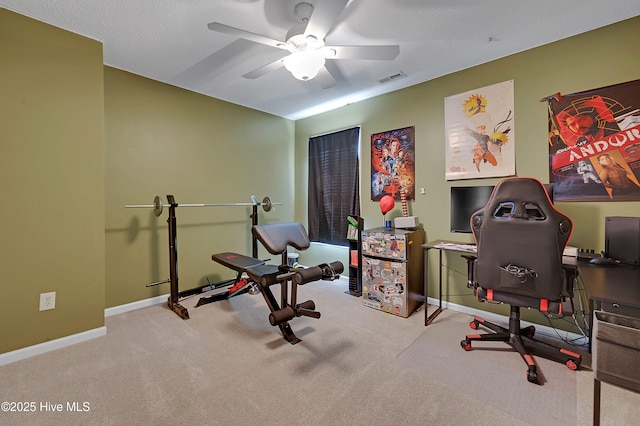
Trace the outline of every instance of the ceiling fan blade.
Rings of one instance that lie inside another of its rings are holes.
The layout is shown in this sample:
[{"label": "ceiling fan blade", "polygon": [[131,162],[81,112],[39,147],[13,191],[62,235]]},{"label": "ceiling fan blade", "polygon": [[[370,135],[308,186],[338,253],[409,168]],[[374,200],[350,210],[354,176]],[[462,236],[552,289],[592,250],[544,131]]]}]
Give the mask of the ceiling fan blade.
[{"label": "ceiling fan blade", "polygon": [[237,37],[285,50],[289,50],[288,45],[284,42],[280,41],[264,36],[240,29],[216,22],[212,22],[207,25],[210,30],[229,35]]},{"label": "ceiling fan blade", "polygon": [[[221,75],[238,65],[250,60],[259,52],[263,49],[263,46],[244,39],[237,39],[223,48],[216,51],[174,76],[171,81],[175,85],[182,87],[193,87],[199,84],[206,84],[219,75]],[[275,54],[280,54],[279,51],[274,51]]]},{"label": "ceiling fan blade", "polygon": [[349,0],[325,0],[316,2],[311,16],[305,31],[305,36],[311,35],[315,37],[319,40],[323,40],[334,25],[338,17],[345,7]]},{"label": "ceiling fan blade", "polygon": [[252,71],[243,75],[244,78],[251,79],[255,79],[260,77],[268,73],[276,70],[284,66],[283,61],[284,58],[281,58],[274,61]]},{"label": "ceiling fan blade", "polygon": [[329,69],[325,66],[323,67],[315,78],[323,89],[328,89],[336,85],[336,81]]},{"label": "ceiling fan blade", "polygon": [[398,56],[400,51],[398,45],[367,45],[365,46],[327,46],[323,49],[336,51],[334,56],[327,55],[327,59],[352,59],[375,60],[393,60]]}]

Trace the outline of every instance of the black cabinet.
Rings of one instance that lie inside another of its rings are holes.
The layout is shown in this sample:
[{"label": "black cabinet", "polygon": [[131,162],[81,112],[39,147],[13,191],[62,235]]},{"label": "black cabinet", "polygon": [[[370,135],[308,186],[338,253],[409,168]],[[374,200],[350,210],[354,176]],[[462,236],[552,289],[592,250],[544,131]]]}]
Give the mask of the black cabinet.
[{"label": "black cabinet", "polygon": [[349,252],[348,266],[349,274],[349,288],[346,293],[358,297],[362,295],[362,267],[361,263],[362,249],[362,233],[364,225],[364,220],[358,216],[353,216],[349,215],[347,219],[349,223],[347,237]]}]

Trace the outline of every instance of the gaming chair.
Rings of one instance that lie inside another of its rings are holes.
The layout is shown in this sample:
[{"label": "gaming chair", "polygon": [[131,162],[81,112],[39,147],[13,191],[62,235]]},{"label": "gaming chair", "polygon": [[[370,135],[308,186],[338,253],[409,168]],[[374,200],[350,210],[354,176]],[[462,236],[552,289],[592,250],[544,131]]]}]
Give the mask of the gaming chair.
[{"label": "gaming chair", "polygon": [[535,179],[518,177],[502,179],[495,187],[486,206],[471,216],[471,227],[477,246],[477,256],[465,256],[469,263],[469,284],[480,301],[505,303],[510,305],[509,327],[505,328],[476,317],[469,324],[472,329],[476,329],[481,325],[493,331],[487,334],[468,334],[461,344],[463,349],[471,351],[471,341],[507,341],[521,356],[528,367],[527,378],[530,383],[539,383],[536,365],[529,352],[566,364],[569,369],[576,370],[582,361],[579,354],[533,339],[535,328],[531,326],[520,329],[520,307],[530,307],[552,314],[570,314],[572,309],[573,284],[572,275],[564,269],[562,259],[564,249],[571,235],[573,224],[569,218],[554,208],[542,183]]}]

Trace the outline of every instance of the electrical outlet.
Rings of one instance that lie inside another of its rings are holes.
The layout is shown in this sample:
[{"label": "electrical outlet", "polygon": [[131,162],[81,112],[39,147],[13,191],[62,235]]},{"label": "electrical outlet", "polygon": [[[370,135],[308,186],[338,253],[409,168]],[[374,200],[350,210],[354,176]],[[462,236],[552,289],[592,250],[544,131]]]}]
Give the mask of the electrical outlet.
[{"label": "electrical outlet", "polygon": [[47,292],[49,293],[44,293],[40,294],[40,299],[39,310],[41,311],[54,309],[55,307],[56,292]]}]

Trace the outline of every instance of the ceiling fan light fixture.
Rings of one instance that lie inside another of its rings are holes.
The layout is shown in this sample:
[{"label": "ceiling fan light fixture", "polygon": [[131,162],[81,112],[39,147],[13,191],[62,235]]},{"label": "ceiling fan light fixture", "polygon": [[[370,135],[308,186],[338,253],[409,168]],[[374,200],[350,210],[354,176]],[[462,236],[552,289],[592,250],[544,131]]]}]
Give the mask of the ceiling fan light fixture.
[{"label": "ceiling fan light fixture", "polygon": [[305,81],[315,78],[325,64],[325,58],[321,51],[315,50],[306,50],[304,51],[297,51],[284,58],[283,62],[286,69],[297,79]]}]

